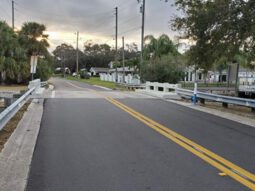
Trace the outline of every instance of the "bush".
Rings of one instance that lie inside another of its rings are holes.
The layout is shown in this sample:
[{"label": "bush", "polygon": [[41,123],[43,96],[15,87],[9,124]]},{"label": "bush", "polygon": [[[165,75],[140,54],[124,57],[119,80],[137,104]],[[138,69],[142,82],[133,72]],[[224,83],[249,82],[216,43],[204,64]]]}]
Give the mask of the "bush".
[{"label": "bush", "polygon": [[52,69],[50,65],[49,61],[48,61],[45,59],[39,59],[38,66],[37,64],[37,69],[35,77],[41,79],[41,81],[47,81],[50,77],[52,74]]},{"label": "bush", "polygon": [[81,71],[80,74],[80,78],[85,79],[90,79],[90,76],[87,71],[83,70],[85,71]]},{"label": "bush", "polygon": [[142,68],[142,79],[146,81],[156,82],[163,83],[172,83],[174,84],[179,82],[184,76],[184,74],[181,67],[175,62],[172,62],[168,60],[162,60],[160,59],[153,63],[145,63],[145,64]]}]

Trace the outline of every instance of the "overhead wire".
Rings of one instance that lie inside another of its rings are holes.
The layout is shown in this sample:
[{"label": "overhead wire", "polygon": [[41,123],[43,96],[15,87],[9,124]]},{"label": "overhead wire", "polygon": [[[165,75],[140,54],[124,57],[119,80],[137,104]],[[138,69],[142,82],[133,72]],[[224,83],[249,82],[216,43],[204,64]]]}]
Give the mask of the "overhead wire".
[{"label": "overhead wire", "polygon": [[[93,34],[103,34],[110,29],[114,29],[114,25],[107,25],[106,27],[105,23],[107,23],[111,18],[114,22],[113,17],[115,16],[113,15],[113,11],[103,11],[105,12],[100,12],[92,14],[87,15],[87,17],[96,17],[97,20],[101,21],[92,27],[101,30],[94,30],[90,32]],[[35,11],[32,10],[27,8],[23,5],[17,2],[14,4],[18,5],[16,7],[17,14],[18,14],[23,18],[28,18],[30,17],[28,16],[32,14],[25,14],[22,12],[29,12],[33,14],[33,18],[37,17],[40,21],[45,19],[37,15]],[[131,32],[136,31],[140,29],[140,25],[139,27],[134,27],[130,29],[128,29],[119,33],[119,35],[127,34]],[[136,15],[123,21],[119,23],[119,25],[123,25],[132,21],[139,17],[140,16]],[[74,25],[74,23],[73,19],[75,19],[75,17],[68,17],[72,19],[68,23],[76,30],[74,31],[78,31],[77,26]],[[124,4],[125,5],[120,6],[120,9],[126,9],[134,2],[129,1]],[[60,21],[63,16],[65,16],[60,14],[54,13],[53,16],[57,16]],[[111,39],[107,40],[106,43],[112,40],[113,40],[113,33],[110,34],[112,35],[106,35],[111,37]],[[77,20],[75,20],[78,26],[78,24],[82,21]],[[61,12],[63,12],[63,7],[60,5]],[[103,16],[102,20],[99,18]],[[62,20],[66,22],[66,19]],[[44,12],[46,14],[50,14],[45,12]],[[61,4],[60,1],[59,4]]]},{"label": "overhead wire", "polygon": [[[6,17],[7,15],[10,20],[11,18],[12,17],[10,12],[9,12],[2,6],[0,6],[0,7],[6,15]],[[9,6],[10,2],[7,2],[9,1],[7,0],[6,1]],[[8,17],[4,18],[7,19],[7,18]],[[10,8],[10,10],[11,10],[11,9]]]}]

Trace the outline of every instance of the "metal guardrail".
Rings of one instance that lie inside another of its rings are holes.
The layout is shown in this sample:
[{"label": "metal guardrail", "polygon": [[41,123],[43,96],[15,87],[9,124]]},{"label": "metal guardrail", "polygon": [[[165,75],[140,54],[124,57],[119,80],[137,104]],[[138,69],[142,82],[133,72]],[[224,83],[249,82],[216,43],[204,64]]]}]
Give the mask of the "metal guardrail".
[{"label": "metal guardrail", "polygon": [[[208,100],[225,103],[237,105],[244,106],[248,107],[255,108],[255,100],[249,99],[239,98],[235,97],[225,96],[214,94],[207,93],[201,92],[197,92],[197,98],[202,98],[200,99]],[[176,88],[176,92],[179,96],[180,95],[186,96],[191,98],[193,96],[194,92],[195,91],[189,90],[178,88]]]},{"label": "metal guardrail", "polygon": [[4,111],[0,113],[0,132],[4,127],[9,121],[19,110],[26,102],[30,94],[34,92],[36,88],[34,87],[30,89],[23,95],[18,99],[11,105],[4,110]]}]

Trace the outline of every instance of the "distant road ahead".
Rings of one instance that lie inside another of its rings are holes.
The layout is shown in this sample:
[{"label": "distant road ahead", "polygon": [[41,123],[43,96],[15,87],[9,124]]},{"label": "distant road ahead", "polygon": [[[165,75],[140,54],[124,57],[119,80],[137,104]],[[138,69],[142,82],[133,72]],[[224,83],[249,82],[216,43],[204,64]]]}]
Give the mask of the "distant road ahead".
[{"label": "distant road ahead", "polygon": [[255,179],[255,129],[251,127],[161,100],[133,92],[126,92],[110,91],[82,83],[58,79],[54,79],[55,89],[52,93],[51,98],[46,99],[41,127],[33,159],[27,187],[27,191],[140,191],[144,190],[163,191],[242,191],[255,189],[254,185]]}]

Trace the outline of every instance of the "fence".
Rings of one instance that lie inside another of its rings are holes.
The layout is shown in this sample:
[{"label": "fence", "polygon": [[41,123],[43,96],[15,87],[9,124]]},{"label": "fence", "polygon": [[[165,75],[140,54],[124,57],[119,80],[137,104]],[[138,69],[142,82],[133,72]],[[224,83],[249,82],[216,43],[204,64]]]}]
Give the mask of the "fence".
[{"label": "fence", "polygon": [[[140,85],[140,77],[138,75],[134,75],[130,74],[124,76],[124,83],[123,80],[123,74],[118,74],[117,77],[117,83],[122,83],[136,85]],[[116,75],[114,74],[109,74],[101,73],[99,74],[100,76],[100,80],[105,81],[112,82],[116,82]]]},{"label": "fence", "polygon": [[160,83],[154,82],[156,83],[146,82],[146,91],[152,91],[165,92],[169,92],[173,91],[178,95],[182,97],[190,98],[190,99],[194,96],[194,92],[196,93],[196,97],[201,100],[202,104],[203,102],[204,104],[205,100],[209,100],[223,103],[224,106],[227,106],[227,104],[231,104],[243,106],[252,108],[252,112],[253,111],[255,110],[255,100],[251,99],[245,99],[236,97],[224,96],[216,94],[212,94],[208,93],[190,90],[180,88],[180,85],[176,84]]},{"label": "fence", "polygon": [[146,82],[145,89],[146,87],[146,91],[154,91],[158,92],[156,91],[163,92],[171,92],[175,91],[176,87],[177,88],[181,86],[178,84],[161,83],[155,82]]}]

